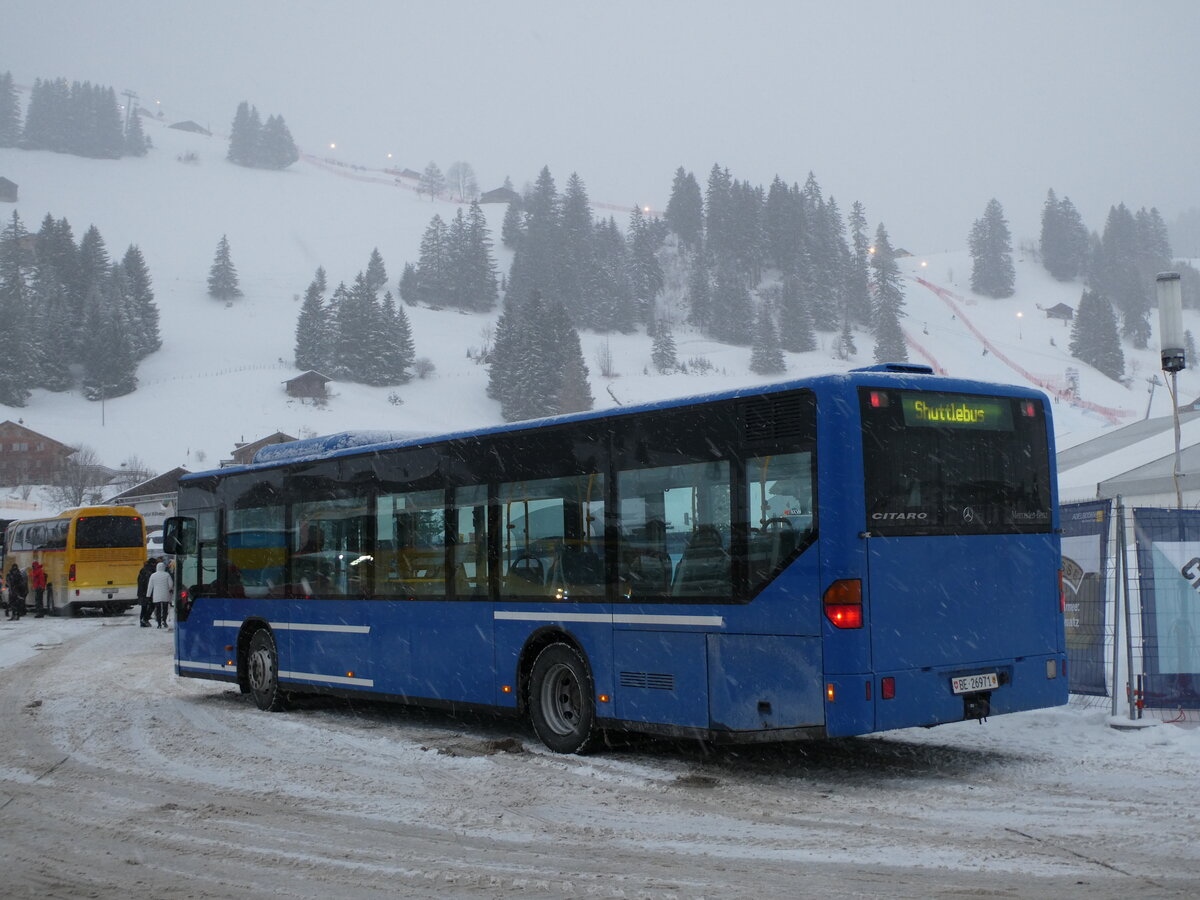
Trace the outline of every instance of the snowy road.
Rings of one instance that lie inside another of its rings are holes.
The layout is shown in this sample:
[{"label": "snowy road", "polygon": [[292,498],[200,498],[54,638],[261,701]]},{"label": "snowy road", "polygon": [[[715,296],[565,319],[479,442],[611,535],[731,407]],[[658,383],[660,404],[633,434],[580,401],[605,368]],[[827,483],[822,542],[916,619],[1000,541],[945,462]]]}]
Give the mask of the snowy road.
[{"label": "snowy road", "polygon": [[814,744],[708,750],[692,745],[637,742],[586,759],[546,753],[522,723],[486,717],[463,721],[434,713],[310,700],[291,712],[268,715],[226,685],[179,679],[171,672],[171,633],[136,628],[136,616],[111,619],[26,619],[0,626],[0,894],[7,898],[343,898],[507,896],[654,898],[745,897],[1175,897],[1200,893],[1200,732],[1163,724],[1134,734],[1107,728],[1105,712],[1072,708],[866,739]]}]

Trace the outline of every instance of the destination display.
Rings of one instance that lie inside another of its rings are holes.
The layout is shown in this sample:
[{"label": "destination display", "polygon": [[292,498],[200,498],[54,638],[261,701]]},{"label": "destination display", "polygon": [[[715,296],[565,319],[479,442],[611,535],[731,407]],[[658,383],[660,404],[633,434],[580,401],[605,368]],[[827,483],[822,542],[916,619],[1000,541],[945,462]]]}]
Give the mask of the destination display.
[{"label": "destination display", "polygon": [[927,426],[1000,431],[1010,431],[1014,428],[1010,401],[1002,399],[946,394],[919,394],[906,392],[901,395],[905,426]]}]

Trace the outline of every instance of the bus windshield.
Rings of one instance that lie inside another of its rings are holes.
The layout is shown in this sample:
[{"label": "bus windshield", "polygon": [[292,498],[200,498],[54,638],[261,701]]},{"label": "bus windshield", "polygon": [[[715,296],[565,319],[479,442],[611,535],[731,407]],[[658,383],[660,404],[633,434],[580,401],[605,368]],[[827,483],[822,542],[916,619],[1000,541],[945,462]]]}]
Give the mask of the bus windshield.
[{"label": "bus windshield", "polygon": [[1046,422],[1041,402],[1027,399],[960,394],[860,388],[867,528],[877,535],[927,535],[1044,532],[1051,528],[1051,499]]},{"label": "bus windshield", "polygon": [[129,548],[142,547],[143,538],[140,518],[129,516],[96,515],[77,518],[76,524],[75,545],[77,549]]}]

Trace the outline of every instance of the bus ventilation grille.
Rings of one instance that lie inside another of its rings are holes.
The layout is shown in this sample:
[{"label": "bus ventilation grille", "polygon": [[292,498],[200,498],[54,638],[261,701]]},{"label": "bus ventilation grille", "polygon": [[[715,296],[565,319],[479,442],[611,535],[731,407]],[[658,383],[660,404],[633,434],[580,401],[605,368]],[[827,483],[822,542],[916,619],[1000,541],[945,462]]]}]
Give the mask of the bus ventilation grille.
[{"label": "bus ventilation grille", "polygon": [[623,687],[632,687],[663,690],[675,690],[675,680],[673,674],[632,672],[620,672],[619,684]]},{"label": "bus ventilation grille", "polygon": [[778,396],[764,396],[747,399],[743,402],[742,413],[746,442],[750,443],[800,438],[807,418],[806,408],[810,400],[802,393],[792,393]]}]

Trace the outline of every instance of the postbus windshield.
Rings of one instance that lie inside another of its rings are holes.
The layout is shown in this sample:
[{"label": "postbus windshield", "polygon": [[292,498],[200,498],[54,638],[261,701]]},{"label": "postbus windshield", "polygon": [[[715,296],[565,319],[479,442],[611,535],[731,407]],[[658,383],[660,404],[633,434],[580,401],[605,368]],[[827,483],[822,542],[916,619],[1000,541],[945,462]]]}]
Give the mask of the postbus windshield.
[{"label": "postbus windshield", "polygon": [[1048,531],[1052,522],[1047,432],[1042,403],[1030,399],[933,392],[860,388],[860,402],[862,425],[867,529],[874,535],[986,534]]}]

